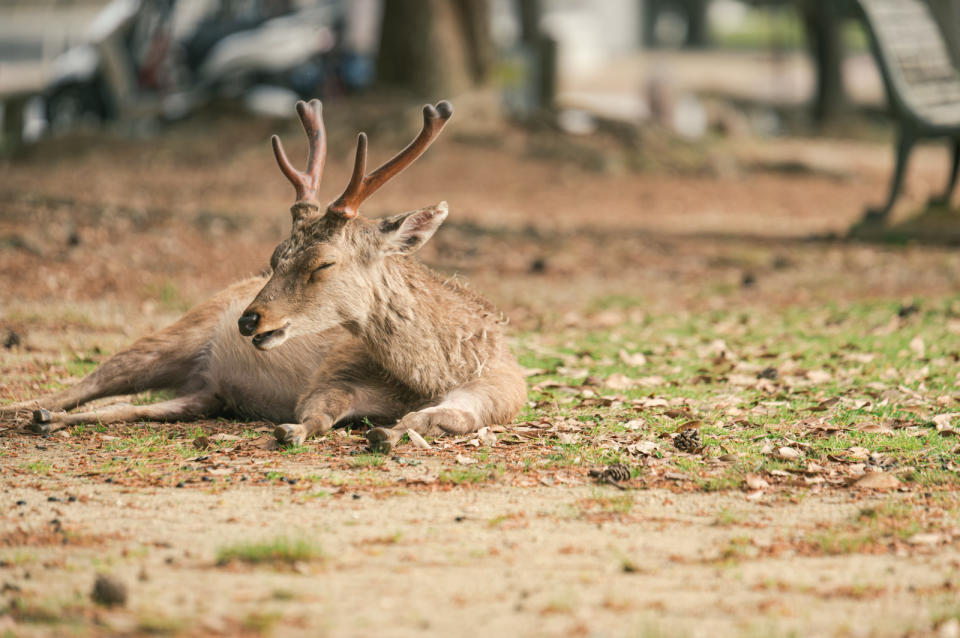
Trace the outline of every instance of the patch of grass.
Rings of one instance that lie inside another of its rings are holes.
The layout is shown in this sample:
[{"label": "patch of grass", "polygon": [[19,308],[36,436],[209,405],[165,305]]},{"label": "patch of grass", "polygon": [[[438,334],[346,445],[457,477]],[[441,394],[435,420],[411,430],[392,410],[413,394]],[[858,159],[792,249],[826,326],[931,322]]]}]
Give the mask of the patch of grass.
[{"label": "patch of grass", "polygon": [[86,356],[79,356],[72,359],[65,364],[66,369],[68,374],[73,377],[84,377],[95,369],[99,362],[88,355]]},{"label": "patch of grass", "polygon": [[163,310],[183,312],[190,309],[193,304],[191,300],[185,298],[174,280],[166,278],[161,281],[145,286],[142,290],[143,297],[156,300]]},{"label": "patch of grass", "polygon": [[720,552],[719,561],[725,563],[735,564],[755,553],[755,549],[753,546],[750,538],[745,536],[737,536],[727,540]]},{"label": "patch of grass", "polygon": [[281,614],[274,612],[253,612],[244,617],[241,624],[244,629],[257,635],[270,634],[275,627],[282,618]]},{"label": "patch of grass", "polygon": [[323,554],[320,548],[309,540],[280,537],[272,540],[231,545],[218,550],[216,559],[217,565],[224,565],[233,562],[238,562],[250,564],[289,564],[319,560],[323,559]]},{"label": "patch of grass", "polygon": [[21,465],[22,468],[34,474],[48,474],[53,468],[51,463],[41,460],[35,460]]},{"label": "patch of grass", "polygon": [[385,461],[385,456],[380,454],[360,454],[352,457],[350,460],[351,467],[359,469],[361,468],[382,467]]},{"label": "patch of grass", "polygon": [[158,613],[146,613],[140,615],[137,621],[137,627],[139,631],[145,634],[155,636],[162,636],[177,635],[184,631],[187,624],[183,619]]},{"label": "patch of grass", "polygon": [[594,490],[592,496],[589,498],[582,499],[577,502],[579,515],[581,515],[598,512],[605,514],[629,514],[634,505],[634,495],[629,492],[610,494],[600,490]]},{"label": "patch of grass", "polygon": [[299,445],[295,446],[291,446],[284,448],[281,452],[282,455],[288,456],[292,456],[310,452],[311,448],[306,445]]},{"label": "patch of grass", "polygon": [[135,405],[147,405],[170,400],[176,397],[175,392],[167,390],[151,390],[144,394],[134,398],[132,402]]},{"label": "patch of grass", "polygon": [[495,480],[501,472],[500,466],[493,466],[489,465],[484,467],[476,466],[446,468],[440,472],[438,478],[439,482],[453,484],[457,485],[462,484],[476,484],[489,482]]},{"label": "patch of grass", "polygon": [[270,597],[272,600],[281,601],[289,601],[296,600],[301,597],[296,592],[286,589],[276,589],[271,592]]},{"label": "patch of grass", "polygon": [[[819,306],[795,306],[773,311],[724,309],[703,312],[634,316],[640,300],[618,297],[596,301],[592,308],[623,315],[622,323],[600,330],[589,324],[519,336],[521,359],[526,366],[546,369],[531,378],[530,403],[521,417],[531,421],[567,419],[582,425],[572,442],[548,434],[544,454],[520,460],[526,471],[602,465],[619,462],[635,467],[637,461],[623,448],[641,439],[657,445],[650,455],[668,460],[670,471],[682,473],[687,480],[655,483],[713,491],[742,489],[746,473],[760,474],[771,485],[803,486],[858,462],[851,448],[864,448],[874,463],[914,468],[899,475],[905,483],[932,488],[960,484],[953,439],[937,432],[930,416],[960,410],[955,395],[956,348],[948,324],[956,325],[960,310],[960,298],[914,299],[905,313],[903,301],[877,301]],[[702,457],[678,454],[667,437],[688,420],[696,421],[707,452]],[[610,388],[603,382],[613,374],[624,375],[629,383]],[[797,458],[779,458],[775,450],[789,446],[800,452]],[[625,359],[640,351],[647,361],[636,367]],[[728,455],[734,460],[717,464],[716,458]],[[807,472],[811,462],[826,469]],[[626,428],[625,423],[638,420],[643,424]]]},{"label": "patch of grass", "polygon": [[743,514],[738,512],[733,512],[725,508],[720,510],[717,514],[713,524],[716,526],[724,526],[722,527],[737,525],[744,520]]}]

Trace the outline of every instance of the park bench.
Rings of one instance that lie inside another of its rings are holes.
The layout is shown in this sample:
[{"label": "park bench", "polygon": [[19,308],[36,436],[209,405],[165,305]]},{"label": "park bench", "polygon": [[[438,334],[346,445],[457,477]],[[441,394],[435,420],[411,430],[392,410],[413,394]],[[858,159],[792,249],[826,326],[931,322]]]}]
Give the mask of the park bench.
[{"label": "park bench", "polygon": [[15,150],[22,145],[27,103],[32,98],[42,93],[43,85],[33,77],[24,77],[16,76],[12,78],[7,77],[0,87],[0,105],[2,112],[2,125],[0,125],[0,156],[5,152]]},{"label": "park bench", "polygon": [[952,164],[946,190],[942,195],[931,200],[932,204],[947,205],[956,184],[960,163],[960,75],[951,58],[943,32],[924,0],[859,0],[859,5],[886,88],[891,109],[899,124],[896,143],[896,164],[887,201],[882,208],[869,211],[868,217],[880,220],[886,218],[898,197],[911,150],[918,140],[928,138],[948,138],[952,145]]}]

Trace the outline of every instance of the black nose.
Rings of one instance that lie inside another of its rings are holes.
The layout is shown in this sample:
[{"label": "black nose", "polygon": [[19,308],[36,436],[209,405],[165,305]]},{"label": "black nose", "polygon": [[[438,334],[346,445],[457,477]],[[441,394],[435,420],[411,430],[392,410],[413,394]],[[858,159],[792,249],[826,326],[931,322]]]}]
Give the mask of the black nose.
[{"label": "black nose", "polygon": [[252,336],[256,331],[260,318],[259,314],[255,312],[250,312],[242,315],[238,320],[238,325],[240,333],[245,336]]}]

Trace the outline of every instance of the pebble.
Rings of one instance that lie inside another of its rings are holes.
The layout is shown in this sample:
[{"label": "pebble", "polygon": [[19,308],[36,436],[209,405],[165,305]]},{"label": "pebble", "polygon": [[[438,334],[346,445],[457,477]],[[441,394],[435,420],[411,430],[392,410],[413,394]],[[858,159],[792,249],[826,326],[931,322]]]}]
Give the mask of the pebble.
[{"label": "pebble", "polygon": [[113,577],[103,574],[97,576],[91,596],[94,602],[106,606],[123,606],[127,600],[127,588],[124,583]]}]

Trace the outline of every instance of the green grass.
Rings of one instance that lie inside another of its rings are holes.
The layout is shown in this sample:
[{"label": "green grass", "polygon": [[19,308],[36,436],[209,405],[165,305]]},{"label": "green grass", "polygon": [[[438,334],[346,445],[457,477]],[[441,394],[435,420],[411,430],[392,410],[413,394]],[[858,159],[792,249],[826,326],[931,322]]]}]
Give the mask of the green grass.
[{"label": "green grass", "polygon": [[495,480],[502,472],[502,466],[488,465],[482,467],[478,466],[457,467],[444,469],[439,473],[438,480],[442,483],[457,484],[476,484],[489,482]]},{"label": "green grass", "polygon": [[383,466],[386,457],[384,455],[372,453],[373,454],[361,454],[354,456],[350,459],[350,466],[356,469],[378,467]]},{"label": "green grass", "polygon": [[48,474],[53,468],[52,464],[48,462],[40,460],[36,460],[23,464],[21,467],[29,472],[36,474]]},{"label": "green grass", "polygon": [[175,398],[176,396],[175,392],[167,390],[153,390],[133,399],[132,403],[135,405],[146,405],[169,400]]},{"label": "green grass", "polygon": [[237,544],[224,547],[218,550],[216,559],[217,565],[224,565],[233,562],[240,562],[250,564],[289,564],[319,560],[323,559],[323,553],[319,547],[310,541],[302,539],[292,539],[284,537],[279,537],[272,540]]},{"label": "green grass", "polygon": [[65,366],[68,374],[73,377],[84,377],[95,369],[99,364],[96,359],[89,355],[75,357],[67,362]]},{"label": "green grass", "polygon": [[[575,327],[519,335],[521,365],[547,370],[530,378],[530,402],[518,420],[574,420],[580,427],[575,441],[555,439],[537,460],[525,459],[525,468],[595,466],[618,462],[634,467],[638,460],[623,449],[627,442],[645,441],[658,446],[653,455],[667,460],[670,472],[679,473],[704,492],[742,488],[746,473],[788,472],[801,476],[810,462],[825,467],[845,457],[852,448],[863,448],[878,461],[898,469],[901,481],[927,487],[960,484],[954,438],[938,433],[931,416],[960,410],[955,387],[960,348],[949,326],[960,318],[960,296],[942,298],[911,300],[917,311],[899,317],[904,301],[881,301],[769,310],[724,310],[644,316],[603,330],[586,321]],[[706,451],[704,456],[679,454],[668,437],[689,419],[696,420]],[[641,300],[620,296],[594,300],[590,305],[598,311],[620,311],[641,306]],[[800,458],[785,460],[764,452],[764,447],[794,447],[802,452]],[[603,380],[615,374],[642,381],[627,389],[605,387]],[[643,353],[647,363],[636,367],[625,361],[620,352]],[[708,458],[735,454],[736,462],[718,464]],[[774,378],[761,382],[759,374],[766,369],[775,370]],[[622,442],[622,446],[595,444],[611,438]]]}]

